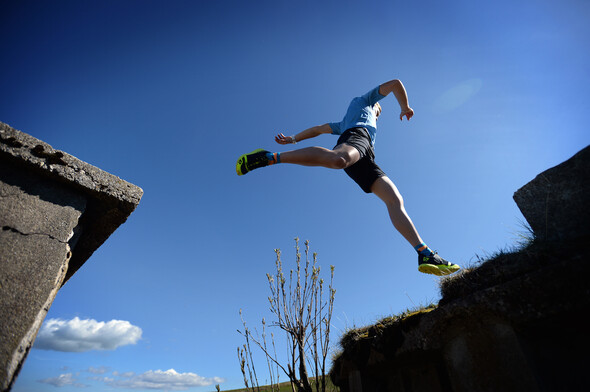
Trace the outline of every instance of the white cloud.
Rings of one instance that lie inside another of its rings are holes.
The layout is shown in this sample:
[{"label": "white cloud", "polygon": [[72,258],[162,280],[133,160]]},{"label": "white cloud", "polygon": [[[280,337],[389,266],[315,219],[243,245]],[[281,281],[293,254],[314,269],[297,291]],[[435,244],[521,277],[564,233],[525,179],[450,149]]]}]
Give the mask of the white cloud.
[{"label": "white cloud", "polygon": [[77,382],[72,373],[61,374],[61,375],[57,377],[44,379],[38,382],[48,384],[58,387],[71,386],[82,387],[86,387],[88,386]]},{"label": "white cloud", "polygon": [[218,377],[206,378],[193,373],[179,373],[172,369],[165,371],[159,370],[153,371],[151,370],[141,374],[133,375],[123,373],[118,375],[123,378],[113,379],[105,379],[105,382],[110,386],[117,388],[140,389],[147,389],[171,391],[179,391],[194,387],[198,387],[211,385],[215,383],[221,383],[225,380]]},{"label": "white cloud", "polygon": [[34,347],[38,349],[68,352],[82,352],[92,350],[113,350],[118,347],[135,343],[141,338],[142,332],[141,328],[133,325],[127,321],[119,320],[112,320],[108,322],[101,322],[91,319],[82,320],[77,317],[71,320],[50,319],[45,322],[41,328],[37,336]]}]

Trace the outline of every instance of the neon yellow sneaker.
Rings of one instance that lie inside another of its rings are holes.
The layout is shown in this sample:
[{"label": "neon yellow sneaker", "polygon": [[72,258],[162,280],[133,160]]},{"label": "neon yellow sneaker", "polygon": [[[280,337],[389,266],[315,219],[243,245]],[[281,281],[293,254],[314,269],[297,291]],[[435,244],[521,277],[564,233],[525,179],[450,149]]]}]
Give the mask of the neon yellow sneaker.
[{"label": "neon yellow sneaker", "polygon": [[432,256],[418,255],[418,264],[419,262],[418,270],[423,273],[436,275],[438,276],[449,275],[456,272],[460,269],[459,265],[446,261],[435,252]]},{"label": "neon yellow sneaker", "polygon": [[239,176],[243,175],[257,168],[267,166],[269,162],[267,155],[270,152],[262,149],[257,149],[250,153],[241,155],[238,160],[236,166],[236,171]]}]

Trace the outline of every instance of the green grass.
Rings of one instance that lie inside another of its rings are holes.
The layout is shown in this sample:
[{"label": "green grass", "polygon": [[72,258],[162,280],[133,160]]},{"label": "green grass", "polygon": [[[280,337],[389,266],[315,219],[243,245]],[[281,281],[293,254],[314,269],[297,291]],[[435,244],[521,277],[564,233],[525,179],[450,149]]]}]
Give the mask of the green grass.
[{"label": "green grass", "polygon": [[409,308],[399,314],[383,318],[372,325],[356,328],[351,328],[346,332],[343,335],[340,340],[340,345],[341,349],[339,353],[334,356],[333,361],[336,361],[340,354],[350,348],[350,346],[355,344],[356,341],[370,338],[380,334],[385,330],[395,326],[399,327],[403,325],[407,327],[409,323],[418,322],[421,315],[431,312],[437,308],[437,304],[430,304],[428,305],[420,306],[413,308]]},{"label": "green grass", "polygon": [[[292,392],[290,382],[286,381],[288,382],[283,382],[279,384],[279,392]],[[333,385],[329,377],[326,377],[327,381],[326,386],[327,391],[335,392],[339,390],[338,388]],[[242,388],[239,389],[229,390],[225,390],[221,389],[222,392],[245,392],[249,390]],[[260,386],[260,392],[270,392],[271,390],[270,386]],[[310,382],[314,391],[316,391],[314,383],[314,378],[310,378]]]}]

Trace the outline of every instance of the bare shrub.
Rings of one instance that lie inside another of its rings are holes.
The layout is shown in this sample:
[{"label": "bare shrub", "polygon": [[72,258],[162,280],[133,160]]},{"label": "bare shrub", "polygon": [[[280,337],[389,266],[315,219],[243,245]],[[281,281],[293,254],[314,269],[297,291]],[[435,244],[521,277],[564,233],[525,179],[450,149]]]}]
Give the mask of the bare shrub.
[{"label": "bare shrub", "polygon": [[270,387],[273,392],[279,390],[279,379],[281,372],[287,376],[294,392],[312,392],[312,383],[315,391],[326,392],[326,358],[328,354],[330,329],[335,293],[333,286],[334,266],[330,267],[330,283],[325,294],[324,281],[320,276],[320,268],[317,262],[317,254],[314,252],[310,261],[309,241],[305,241],[305,259],[302,263],[299,245],[299,239],[295,237],[296,247],[296,269],[290,270],[288,280],[284,275],[280,249],[276,249],[276,275],[267,274],[271,294],[268,298],[271,312],[276,319],[268,326],[280,328],[284,333],[287,343],[287,359],[283,362],[278,359],[274,333],[267,339],[267,322],[262,318],[262,334],[248,328],[240,312],[244,330],[239,332],[245,339],[245,344],[237,350],[246,389],[250,391],[261,391],[253,359],[251,342],[265,354],[270,377]]}]

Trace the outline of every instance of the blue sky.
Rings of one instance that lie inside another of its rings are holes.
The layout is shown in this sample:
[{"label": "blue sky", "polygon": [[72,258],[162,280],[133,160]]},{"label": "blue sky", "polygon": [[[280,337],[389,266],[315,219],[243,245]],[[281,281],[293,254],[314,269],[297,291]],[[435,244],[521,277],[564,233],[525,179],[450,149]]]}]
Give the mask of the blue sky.
[{"label": "blue sky", "polygon": [[[241,345],[239,309],[252,327],[268,314],[266,273],[274,271],[274,248],[280,248],[287,266],[294,261],[294,236],[309,240],[325,271],[335,264],[336,301],[333,319],[334,343],[343,331],[439,298],[438,278],[418,273],[415,252],[392,227],[383,204],[373,195],[365,195],[343,172],[278,164],[238,178],[234,170],[237,157],[256,148],[286,151],[272,140],[277,131],[290,135],[312,126],[341,119],[351,98],[395,77],[405,83],[415,115],[410,122],[399,123],[399,108],[392,95],[383,100],[376,145],[377,161],[401,191],[408,211],[424,240],[444,257],[463,265],[516,243],[523,219],[511,195],[542,171],[561,162],[589,144],[590,56],[588,50],[590,3],[586,1],[352,1],[26,1],[0,2],[0,120],[140,187],[146,192],[138,208],[61,290],[47,315],[42,342],[30,352],[13,391],[146,390],[146,380],[161,380],[154,389],[210,391],[220,382],[222,390],[242,387],[235,347]],[[337,138],[325,134],[297,145],[333,147]],[[73,337],[76,347],[64,345],[52,331]]]}]

